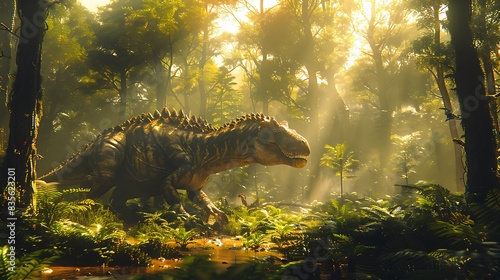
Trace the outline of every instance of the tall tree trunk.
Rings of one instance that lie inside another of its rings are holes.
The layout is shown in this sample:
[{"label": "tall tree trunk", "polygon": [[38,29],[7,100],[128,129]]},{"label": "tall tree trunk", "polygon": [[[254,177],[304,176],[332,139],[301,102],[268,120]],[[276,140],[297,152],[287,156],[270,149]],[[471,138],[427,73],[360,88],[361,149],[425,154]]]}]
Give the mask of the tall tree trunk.
[{"label": "tall tree trunk", "polygon": [[124,67],[120,71],[120,91],[119,89],[120,100],[119,117],[120,121],[125,121],[127,118],[126,110],[127,106],[127,71]]},{"label": "tall tree trunk", "polygon": [[199,116],[205,118],[209,117],[206,115],[207,105],[207,93],[205,81],[205,74],[204,72],[207,60],[207,54],[208,34],[209,30],[208,29],[208,25],[205,25],[203,32],[203,34],[201,56],[198,67],[199,71],[198,85],[200,97],[200,109]]},{"label": "tall tree trunk", "polygon": [[[453,143],[455,163],[455,170],[454,174],[455,180],[455,189],[458,191],[463,191],[464,181],[464,168],[462,160],[463,155],[461,146]],[[452,112],[454,111],[450,96],[446,86],[444,75],[443,65],[439,61],[436,67],[436,74],[435,78],[441,95],[444,107]],[[440,28],[441,30],[440,11],[440,1],[434,1],[433,5],[434,19],[434,44],[439,54],[441,47],[441,35]],[[458,132],[457,125],[455,121],[450,120],[448,123],[450,134],[452,139],[459,139],[460,137]]]},{"label": "tall tree trunk", "polygon": [[319,116],[320,112],[319,107],[318,67],[317,59],[315,58],[314,49],[314,39],[312,31],[311,14],[311,2],[308,0],[302,0],[301,12],[302,14],[301,19],[303,36],[302,41],[305,56],[303,63],[307,71],[308,79],[307,95],[309,110],[309,116],[311,129],[309,132],[309,136],[311,148],[310,163],[311,161],[310,169],[311,174],[310,186],[311,184],[310,192],[314,192],[317,188],[319,176],[319,162],[323,149],[322,145],[320,142],[320,131]]},{"label": "tall tree trunk", "polygon": [[473,36],[470,25],[471,19],[471,0],[450,0],[448,14],[451,42],[455,50],[456,60],[456,68],[455,79],[462,116],[462,123],[465,133],[465,149],[467,170],[466,196],[467,202],[483,203],[488,191],[499,186],[497,176],[496,147],[492,119],[489,109],[488,99],[485,95],[484,78],[477,52],[473,43]]},{"label": "tall tree trunk", "polygon": [[[61,91],[54,90],[55,97],[51,98],[51,102],[48,104],[46,98],[44,104],[44,119],[40,123],[39,133],[43,135],[43,140],[39,143],[38,148],[42,156],[46,155],[50,152],[50,147],[54,147],[51,138],[54,132],[53,127],[53,122],[56,118],[57,114],[61,108],[61,104],[64,104],[65,100],[64,96],[65,92]],[[60,67],[55,74],[54,88],[57,89],[63,88],[62,83],[61,77],[62,67]]]},{"label": "tall tree trunk", "polygon": [[[0,31],[0,133],[7,131],[9,117],[9,113],[7,109],[7,95],[9,83],[9,77],[11,62],[11,40],[12,34],[6,31]],[[13,25],[14,12],[15,4],[14,0],[0,0],[0,22],[9,28]],[[0,143],[0,154],[3,150],[2,148],[4,143]]]},{"label": "tall tree trunk", "polygon": [[156,67],[156,98],[157,96],[156,108],[159,112],[160,111],[166,106],[166,97],[168,88],[168,84],[170,80],[170,76],[168,76],[167,72],[162,63],[158,63]]},{"label": "tall tree trunk", "polygon": [[[480,55],[484,69],[485,74],[486,78],[486,84],[487,94],[491,96],[495,96],[496,92],[495,78],[493,66],[491,58],[491,51],[492,47],[490,42],[488,38],[491,32],[489,32],[486,21],[487,21],[487,0],[479,0],[478,2],[480,11],[478,27],[480,29],[478,33],[477,31],[479,41],[483,43],[480,50]],[[498,107],[496,98],[492,98],[490,104],[490,109],[493,120],[496,138],[498,143],[500,141],[500,127],[497,110],[498,110]]]},{"label": "tall tree trunk", "polygon": [[[265,74],[261,76],[261,83],[262,105],[262,112],[265,116],[269,114],[269,105],[270,99],[269,88],[270,84],[271,86],[270,73],[266,72],[269,71],[268,60],[268,50],[262,45],[262,58],[261,69],[263,69],[263,74]],[[261,21],[265,20],[264,19],[264,0],[260,0],[260,11]]]},{"label": "tall tree trunk", "polygon": [[159,66],[159,70],[161,73],[160,77],[160,81],[156,88],[157,100],[157,108],[160,112],[167,104],[167,94],[169,90],[171,81],[173,65],[173,44],[172,41],[170,47],[168,51],[169,59],[168,63],[168,68],[166,69],[161,65]]},{"label": "tall tree trunk", "polygon": [[33,181],[36,177],[36,144],[39,121],[41,117],[41,100],[42,96],[40,68],[41,70],[41,63],[42,43],[45,32],[46,11],[47,3],[39,1],[18,0],[17,5],[18,13],[21,19],[21,31],[16,59],[17,66],[17,74],[11,91],[9,106],[11,113],[9,125],[10,131],[6,155],[0,176],[0,183],[3,189],[7,186],[8,170],[15,170],[15,186],[19,192],[19,206],[27,206],[31,201],[33,190]]},{"label": "tall tree trunk", "polygon": [[[377,95],[379,103],[378,114],[374,120],[373,146],[377,147],[376,152],[380,165],[380,170],[386,170],[389,165],[389,152],[391,145],[391,140],[390,140],[392,125],[392,113],[395,109],[394,101],[390,99],[389,90],[389,81],[390,77],[384,65],[384,59],[382,56],[382,50],[380,47],[380,43],[375,35],[375,30],[377,27],[377,4],[375,0],[371,0],[371,16],[368,25],[366,38],[371,50],[376,73],[376,83],[377,87],[374,93]],[[381,188],[389,185],[384,180],[385,174],[379,171],[380,179],[378,180]]]}]

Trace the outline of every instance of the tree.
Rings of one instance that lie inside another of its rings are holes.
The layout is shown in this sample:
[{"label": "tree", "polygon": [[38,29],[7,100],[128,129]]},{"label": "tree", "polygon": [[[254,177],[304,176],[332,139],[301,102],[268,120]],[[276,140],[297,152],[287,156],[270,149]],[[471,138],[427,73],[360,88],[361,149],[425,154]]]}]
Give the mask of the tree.
[{"label": "tree", "polygon": [[342,201],[343,199],[343,183],[344,179],[348,178],[349,174],[356,169],[358,164],[358,160],[354,159],[354,153],[351,151],[347,152],[347,144],[337,144],[336,146],[326,145],[325,146],[326,151],[323,155],[320,160],[320,165],[325,166],[332,168],[335,173],[340,177],[340,190]]},{"label": "tree", "polygon": [[38,126],[42,115],[41,106],[42,99],[41,76],[40,71],[41,67],[42,43],[45,33],[45,25],[49,4],[44,1],[25,1],[19,0],[17,4],[17,11],[21,20],[21,30],[16,58],[17,72],[9,99],[9,106],[11,113],[9,125],[10,130],[6,154],[0,176],[0,184],[3,190],[7,185],[8,170],[15,170],[15,179],[14,186],[19,190],[19,206],[27,206],[31,201],[33,190],[33,183],[36,176],[36,144],[38,133]]},{"label": "tree", "polygon": [[243,113],[240,107],[242,103],[242,94],[233,88],[236,84],[234,81],[235,77],[225,67],[221,67],[218,74],[213,78],[213,86],[209,92],[208,90],[207,107],[207,115],[211,116],[214,124],[222,125],[234,118],[234,116],[242,115]]},{"label": "tree", "polygon": [[[13,36],[11,29],[12,29],[15,6],[15,0],[2,0],[0,3],[0,25],[1,23],[0,32],[0,134],[4,133],[7,130],[9,115],[6,104],[7,98],[8,88],[10,77],[9,77],[12,59],[11,58],[12,53],[11,40]],[[0,143],[0,154],[2,148],[4,143]]]},{"label": "tree", "polygon": [[401,176],[405,180],[405,184],[408,185],[409,183],[409,174],[417,172],[414,169],[418,162],[418,158],[420,158],[422,154],[423,150],[417,142],[420,140],[420,133],[421,132],[417,131],[410,134],[405,135],[401,136],[396,134],[392,135],[391,138],[399,150],[392,155],[396,165],[396,170]]},{"label": "tree", "polygon": [[[60,152],[68,152],[59,147],[70,144],[69,133],[63,136],[60,132],[66,128],[61,123],[61,117],[71,115],[71,112],[85,112],[81,106],[86,96],[86,85],[82,81],[89,73],[86,63],[87,52],[91,47],[95,38],[90,26],[95,23],[92,14],[75,0],[70,0],[54,7],[47,21],[48,29],[44,41],[43,57],[44,63],[41,70],[44,78],[44,100],[43,113],[44,117],[40,124],[40,132],[44,137],[40,139],[38,148],[45,161],[49,161],[59,158]],[[83,122],[81,118],[73,129],[78,128]],[[96,109],[92,108],[93,114],[96,115]],[[83,117],[89,123],[89,117]],[[77,118],[82,116],[76,114]]]},{"label": "tree", "polygon": [[[438,88],[445,110],[450,110],[448,111],[454,113],[454,108],[447,86],[445,79],[446,75],[452,74],[452,54],[448,44],[443,43],[441,32],[444,21],[442,14],[444,7],[444,1],[438,0],[430,0],[428,1],[412,1],[410,7],[417,12],[417,21],[422,35],[414,43],[414,50],[418,57],[418,65],[430,73],[433,77]],[[462,149],[460,145],[454,144],[453,148],[455,157],[455,189],[460,190],[464,183],[463,172],[464,167],[462,161]],[[449,119],[448,126],[452,140],[461,138],[458,131],[456,121]]]},{"label": "tree", "polygon": [[137,82],[140,78],[142,67],[151,53],[142,39],[146,38],[138,32],[145,28],[144,23],[134,15],[143,5],[142,1],[134,0],[115,1],[105,7],[100,14],[100,24],[96,25],[94,32],[96,37],[94,50],[89,52],[89,65],[93,72],[92,78],[99,84],[104,84],[117,91],[119,95],[118,102],[118,107],[119,119],[123,121],[127,118],[127,103],[129,82]]},{"label": "tree", "polygon": [[[500,42],[500,16],[498,12],[500,8],[500,2],[493,0],[476,0],[474,6],[472,20],[473,20],[472,25],[478,45],[478,52],[485,72],[487,95],[494,96],[496,95],[495,75],[494,66],[495,63],[492,58],[497,52],[498,47],[497,46]],[[497,141],[500,141],[500,125],[498,117],[498,107],[496,99],[492,99],[490,103],[490,109],[493,120]]]},{"label": "tree", "polygon": [[200,33],[199,47],[198,72],[198,79],[197,79],[200,98],[200,116],[204,117],[207,116],[207,102],[208,98],[207,93],[207,88],[205,74],[205,67],[210,60],[217,52],[218,46],[214,42],[213,34],[215,33],[216,29],[214,25],[214,21],[221,12],[220,6],[225,5],[234,5],[235,0],[219,0],[217,1],[203,1],[205,12],[203,27]]},{"label": "tree", "polygon": [[363,2],[363,10],[360,21],[356,30],[362,37],[364,42],[359,56],[350,68],[347,73],[351,78],[349,95],[355,95],[357,105],[362,102],[363,110],[363,115],[368,115],[370,139],[367,143],[365,155],[370,156],[370,161],[377,166],[373,179],[375,186],[385,188],[389,185],[387,173],[390,166],[390,156],[391,143],[390,138],[394,120],[394,113],[400,111],[404,105],[409,105],[418,111],[418,98],[425,90],[425,78],[414,69],[414,61],[410,51],[410,44],[418,33],[410,18],[410,13],[404,10],[404,1],[379,1],[373,0],[369,2]]},{"label": "tree", "polygon": [[474,46],[474,40],[471,28],[471,1],[450,0],[448,7],[449,30],[451,35],[451,41],[455,51],[456,61],[456,69],[454,75],[461,112],[462,124],[465,134],[465,146],[467,173],[466,197],[469,202],[484,202],[488,191],[500,186],[497,178],[496,145],[492,120],[489,108],[489,103],[485,93],[484,76],[479,60],[477,51]]}]

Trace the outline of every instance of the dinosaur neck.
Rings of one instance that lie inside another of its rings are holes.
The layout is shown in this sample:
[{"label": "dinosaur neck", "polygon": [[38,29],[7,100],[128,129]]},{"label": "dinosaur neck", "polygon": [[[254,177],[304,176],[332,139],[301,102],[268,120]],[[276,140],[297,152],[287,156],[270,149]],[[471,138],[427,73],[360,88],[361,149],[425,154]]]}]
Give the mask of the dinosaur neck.
[{"label": "dinosaur neck", "polygon": [[249,122],[235,123],[227,125],[215,131],[208,133],[204,138],[199,138],[196,144],[200,152],[197,153],[198,165],[211,174],[231,169],[237,167],[245,166],[256,162],[253,155],[252,132],[258,127],[258,123],[247,121]]}]

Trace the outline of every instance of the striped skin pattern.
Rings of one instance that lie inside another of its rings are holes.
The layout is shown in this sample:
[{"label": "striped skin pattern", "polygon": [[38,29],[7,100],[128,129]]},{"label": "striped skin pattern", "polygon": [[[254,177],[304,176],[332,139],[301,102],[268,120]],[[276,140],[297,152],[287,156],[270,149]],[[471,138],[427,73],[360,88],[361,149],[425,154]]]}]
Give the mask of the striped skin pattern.
[{"label": "striped skin pattern", "polygon": [[193,116],[187,117],[182,110],[178,113],[164,108],[161,112],[157,111],[153,114],[145,114],[131,119],[120,125],[106,130],[93,141],[86,145],[83,149],[61,165],[39,179],[49,182],[57,182],[62,186],[79,186],[90,189],[88,196],[92,198],[98,198],[116,186],[112,196],[112,208],[121,210],[128,199],[132,198],[162,195],[169,205],[179,205],[179,209],[185,214],[177,189],[186,189],[189,198],[209,213],[214,215],[222,222],[227,222],[227,216],[214,205],[201,189],[211,174],[238,167],[256,163],[267,166],[283,164],[298,168],[306,166],[310,150],[307,140],[294,130],[289,128],[286,122],[279,123],[273,118],[258,114],[248,114],[230,122],[219,128],[215,128],[205,120]]}]

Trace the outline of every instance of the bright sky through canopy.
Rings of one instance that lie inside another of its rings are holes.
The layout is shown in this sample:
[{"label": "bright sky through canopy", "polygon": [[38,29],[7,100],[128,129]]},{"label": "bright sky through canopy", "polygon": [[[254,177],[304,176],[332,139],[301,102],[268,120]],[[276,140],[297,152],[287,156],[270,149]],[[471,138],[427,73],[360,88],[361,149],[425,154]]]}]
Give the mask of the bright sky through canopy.
[{"label": "bright sky through canopy", "polygon": [[109,3],[111,1],[107,0],[79,0],[82,5],[92,12],[97,12],[97,10],[99,6],[103,6]]}]

